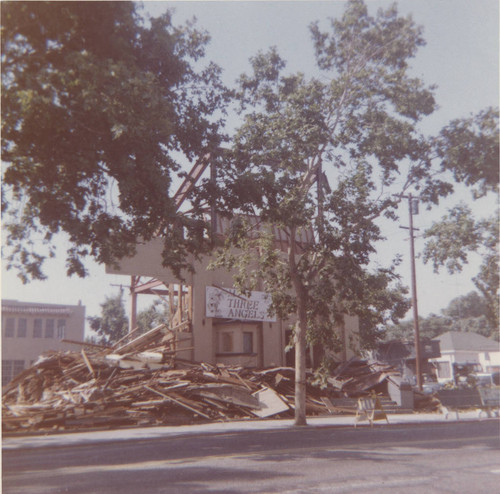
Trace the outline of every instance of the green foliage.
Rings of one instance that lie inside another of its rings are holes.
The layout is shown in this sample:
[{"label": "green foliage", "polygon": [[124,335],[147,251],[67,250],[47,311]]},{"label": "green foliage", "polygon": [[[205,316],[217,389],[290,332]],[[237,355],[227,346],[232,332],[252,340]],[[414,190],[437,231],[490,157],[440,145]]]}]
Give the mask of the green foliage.
[{"label": "green foliage", "polygon": [[[434,338],[448,331],[452,330],[452,318],[441,315],[432,314],[425,318],[419,316],[419,333],[421,338]],[[413,320],[410,320],[387,326],[385,329],[384,339],[388,341],[396,339],[401,340],[413,340],[414,336],[414,325]]]},{"label": "green foliage", "polygon": [[[401,317],[409,306],[393,268],[368,269],[375,243],[383,238],[376,221],[381,215],[394,219],[397,199],[380,193],[397,179],[403,163],[412,163],[404,188],[422,182],[422,192],[430,200],[451,190],[449,186],[431,178],[430,147],[417,132],[417,122],[436,108],[431,87],[426,87],[421,80],[410,76],[408,62],[424,42],[419,27],[409,18],[400,18],[394,6],[371,17],[362,1],[348,1],[342,19],[331,21],[329,31],[323,31],[318,23],[311,26],[316,58],[322,77],[307,79],[304,74],[285,74],[286,65],[274,48],[251,59],[253,73],[240,77],[238,96],[243,122],[235,136],[231,160],[218,172],[222,186],[215,193],[219,210],[233,217],[238,214],[258,215],[266,226],[258,228],[251,222],[236,219],[218,263],[237,271],[236,283],[243,292],[261,282],[264,289],[272,294],[275,311],[282,317],[295,314],[309,341],[335,350],[340,338],[335,331],[343,322],[343,314],[360,316],[363,344],[372,346],[378,335],[377,326],[388,319]],[[269,228],[281,231],[289,240],[289,253],[280,253]],[[334,187],[326,186],[323,171],[336,178]],[[315,242],[305,243],[299,240],[307,233]],[[317,190],[312,189],[313,182],[322,183]]]},{"label": "green foliage", "polygon": [[137,327],[140,333],[146,332],[162,324],[168,324],[170,316],[170,312],[168,306],[160,300],[157,300],[152,303],[150,307],[139,312],[137,316]]},{"label": "green foliage", "polygon": [[487,304],[485,299],[474,290],[466,295],[458,297],[452,300],[446,308],[442,310],[442,313],[454,320],[461,319],[477,318],[485,315],[487,311]]},{"label": "green foliage", "polygon": [[497,334],[499,325],[499,307],[498,290],[500,285],[498,252],[499,246],[499,224],[496,216],[486,220],[477,220],[473,218],[470,208],[462,204],[451,209],[440,222],[435,223],[424,233],[425,237],[429,239],[426,243],[423,254],[424,262],[432,261],[436,273],[443,265],[451,273],[459,272],[468,261],[468,257],[470,253],[480,254],[482,261],[479,272],[473,279],[475,285],[481,293],[484,310],[483,315],[486,319],[487,331],[492,335]]},{"label": "green foliage", "polygon": [[464,265],[468,260],[468,253],[476,251],[481,243],[482,239],[481,225],[474,220],[470,207],[462,203],[449,210],[448,214],[444,216],[442,220],[433,224],[424,234],[425,238],[429,239],[426,243],[423,255],[424,264],[432,260],[434,271],[438,272],[440,267],[444,265],[450,274],[461,271]]},{"label": "green foliage", "polygon": [[[444,266],[450,274],[460,272],[469,259],[471,253],[481,256],[482,262],[478,274],[472,279],[481,294],[481,316],[471,316],[461,325],[485,335],[498,337],[499,317],[500,307],[498,293],[500,284],[499,273],[499,232],[498,213],[487,219],[478,219],[474,217],[470,208],[462,203],[449,210],[440,221],[433,224],[424,234],[427,239],[423,254],[424,262],[432,261],[435,273]],[[452,172],[455,179],[469,186],[475,198],[484,196],[490,192],[498,193],[499,179],[499,110],[490,108],[470,118],[454,120],[442,130],[434,144],[441,161],[441,168]]]},{"label": "green foliage", "polygon": [[[189,231],[185,237],[173,239],[180,253],[200,249],[200,232],[191,230],[177,214],[168,192],[171,184],[171,174],[179,169],[178,152],[193,159],[220,145],[218,116],[229,96],[219,79],[220,69],[212,64],[199,69],[209,35],[196,29],[192,23],[177,27],[173,25],[170,12],[145,24],[133,2],[2,2],[2,159],[5,164],[2,199],[8,267],[17,269],[24,282],[45,277],[41,267],[46,256],[55,256],[54,236],[62,231],[68,240],[66,264],[68,274],[86,275],[84,260],[88,255],[101,263],[109,263],[132,252],[138,239],[148,240],[154,233],[163,233],[172,244],[173,224]],[[183,256],[168,257],[164,260],[176,269],[183,263]]]},{"label": "green foliage", "polygon": [[442,130],[436,142],[438,154],[441,159],[442,168],[451,171],[458,182],[462,182],[471,187],[475,197],[480,197],[489,192],[497,192],[499,181],[499,114],[498,109],[489,108],[468,119],[458,119],[453,121]]},{"label": "green foliage", "polygon": [[101,316],[91,316],[87,318],[91,329],[97,334],[96,341],[99,344],[109,345],[115,343],[128,333],[128,320],[126,315],[121,291],[118,295],[107,297],[104,303],[101,304]]},{"label": "green foliage", "polygon": [[[441,315],[432,314],[425,318],[419,318],[419,331],[422,338],[434,338],[448,331],[456,331],[475,332],[486,337],[492,337],[498,340],[498,328],[491,325],[489,303],[485,297],[474,291],[466,295],[458,297],[452,300],[446,308],[441,310]],[[391,325],[387,325],[384,329],[384,340],[401,339],[413,339],[414,335],[414,325],[412,320]]]}]

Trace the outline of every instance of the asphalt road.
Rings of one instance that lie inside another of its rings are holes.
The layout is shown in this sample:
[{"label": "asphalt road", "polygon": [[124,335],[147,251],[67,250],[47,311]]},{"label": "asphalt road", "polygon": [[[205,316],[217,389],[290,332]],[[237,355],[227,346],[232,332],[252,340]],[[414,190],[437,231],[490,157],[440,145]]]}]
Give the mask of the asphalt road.
[{"label": "asphalt road", "polygon": [[275,430],[192,435],[177,437],[40,448],[3,450],[3,493],[75,493],[96,494],[107,493],[140,494],[145,493],[216,494],[247,493],[314,494],[319,493],[429,493],[492,494],[500,492],[500,423],[497,419],[474,422],[455,422],[440,424],[384,425],[354,428],[312,427]]}]

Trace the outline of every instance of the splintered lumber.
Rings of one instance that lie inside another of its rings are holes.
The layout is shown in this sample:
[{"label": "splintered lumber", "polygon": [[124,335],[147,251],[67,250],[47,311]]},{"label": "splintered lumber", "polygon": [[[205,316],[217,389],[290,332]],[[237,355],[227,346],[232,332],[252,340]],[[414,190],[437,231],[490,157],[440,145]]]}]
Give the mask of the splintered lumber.
[{"label": "splintered lumber", "polygon": [[140,329],[138,326],[131,331],[129,331],[126,335],[121,338],[116,342],[114,344],[112,347],[112,348],[116,348],[121,345],[128,340],[129,340],[133,337],[132,336],[138,333]]},{"label": "splintered lumber", "polygon": [[251,391],[252,389],[250,385],[242,379],[240,375],[237,373],[230,373],[231,378],[234,375],[247,389]]},{"label": "splintered lumber", "polygon": [[260,404],[260,408],[257,410],[253,410],[254,414],[262,418],[263,418],[278,414],[289,410],[289,407],[276,391],[275,391],[270,388],[263,388],[263,389],[253,394],[258,400]]},{"label": "splintered lumber", "polygon": [[171,396],[166,395],[148,386],[143,386],[148,390],[161,396],[167,401],[171,401],[181,406],[186,408],[191,411],[204,417],[208,419],[212,418],[199,410]]},{"label": "splintered lumber", "polygon": [[[51,352],[38,359],[32,367],[23,371],[2,389],[2,421],[4,433],[101,428],[190,424],[201,421],[228,420],[274,417],[289,417],[293,416],[295,371],[291,367],[277,367],[258,370],[235,366],[198,363],[179,358],[162,343],[164,324],[130,341],[107,349],[86,347],[80,351],[68,352]],[[316,376],[311,372],[307,373],[306,412],[310,414],[353,413],[352,396],[360,396],[395,371],[389,366],[353,360],[338,366],[332,378],[326,380],[326,386],[323,390],[313,385]]]},{"label": "splintered lumber", "polygon": [[95,372],[83,348],[81,351],[81,353],[85,363],[91,374],[95,379]]},{"label": "splintered lumber", "polygon": [[74,344],[77,345],[84,346],[106,350],[111,349],[111,347],[107,345],[103,345],[84,341],[79,341],[68,339],[62,339],[61,342],[66,343]]},{"label": "splintered lumber", "polygon": [[251,395],[247,389],[245,388],[233,386],[226,384],[222,385],[216,384],[206,384],[202,386],[191,387],[191,391],[200,396],[214,400],[220,401],[253,409],[259,409],[261,406],[257,397]]},{"label": "splintered lumber", "polygon": [[167,326],[165,324],[161,324],[147,332],[142,334],[136,338],[129,342],[122,345],[117,348],[114,348],[114,352],[118,354],[128,353],[128,352],[141,350],[143,349],[152,342],[159,338],[160,335],[162,335]]}]

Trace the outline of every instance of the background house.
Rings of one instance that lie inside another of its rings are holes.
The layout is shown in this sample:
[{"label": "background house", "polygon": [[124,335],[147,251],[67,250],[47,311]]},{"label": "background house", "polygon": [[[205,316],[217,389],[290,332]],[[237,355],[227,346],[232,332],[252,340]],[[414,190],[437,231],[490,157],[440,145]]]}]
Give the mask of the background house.
[{"label": "background house", "polygon": [[79,305],[60,305],[24,302],[2,299],[2,387],[6,384],[16,375],[29,366],[43,353],[50,350],[74,350],[76,345],[61,341],[65,339],[77,341],[84,341],[85,306]]},{"label": "background house", "polygon": [[467,366],[472,370],[476,372],[490,373],[500,371],[500,343],[473,332],[462,332],[450,331],[438,337],[432,341],[439,341],[441,357],[429,359],[436,365],[438,382],[443,383],[449,382],[455,380],[455,368],[458,366]]},{"label": "background house", "polygon": [[[400,373],[404,381],[412,383],[416,381],[416,362],[415,341],[411,341],[399,339],[378,343],[376,350],[372,351],[372,358],[376,361],[387,363],[396,368]],[[429,362],[429,360],[440,356],[439,342],[425,338],[421,338],[420,345],[421,371],[423,375],[431,376],[435,375],[434,365]]]}]

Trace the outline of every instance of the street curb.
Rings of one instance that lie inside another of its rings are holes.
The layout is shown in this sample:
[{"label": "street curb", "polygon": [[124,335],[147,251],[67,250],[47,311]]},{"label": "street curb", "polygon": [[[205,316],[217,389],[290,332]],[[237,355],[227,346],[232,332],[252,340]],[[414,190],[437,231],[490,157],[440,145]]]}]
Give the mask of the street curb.
[{"label": "street curb", "polygon": [[[291,419],[266,421],[259,420],[226,422],[180,426],[165,426],[141,428],[106,430],[78,432],[63,432],[40,435],[2,436],[2,450],[16,450],[51,447],[83,446],[104,443],[131,441],[141,441],[162,438],[178,438],[184,436],[206,436],[252,432],[276,432],[286,430],[326,429],[361,429],[372,428],[368,422],[357,423],[355,428],[354,417],[310,417],[306,426],[296,426]],[[497,418],[480,418],[476,415],[466,414],[458,419],[445,419],[443,415],[435,414],[402,415],[395,420],[396,416],[391,416],[392,421],[387,422],[376,421],[372,426],[377,428],[397,426],[441,424],[445,423],[452,424],[475,421],[496,420],[500,422]]]}]

